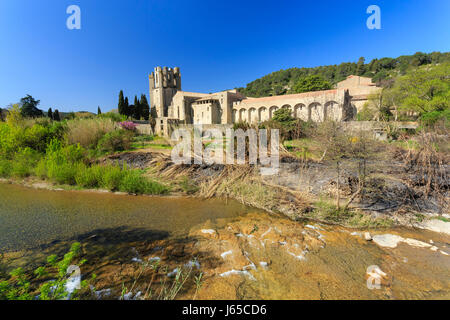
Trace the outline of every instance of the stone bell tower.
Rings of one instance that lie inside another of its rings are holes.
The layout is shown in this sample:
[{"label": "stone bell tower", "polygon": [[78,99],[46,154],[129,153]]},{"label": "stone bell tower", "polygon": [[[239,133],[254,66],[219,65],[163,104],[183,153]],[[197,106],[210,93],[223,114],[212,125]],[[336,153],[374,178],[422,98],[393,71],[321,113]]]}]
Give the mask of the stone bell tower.
[{"label": "stone bell tower", "polygon": [[181,76],[179,67],[171,68],[166,68],[156,67],[153,72],[149,75],[150,99],[151,110],[155,112],[158,118],[168,116],[168,107],[171,105],[173,97],[177,91],[181,90]]}]

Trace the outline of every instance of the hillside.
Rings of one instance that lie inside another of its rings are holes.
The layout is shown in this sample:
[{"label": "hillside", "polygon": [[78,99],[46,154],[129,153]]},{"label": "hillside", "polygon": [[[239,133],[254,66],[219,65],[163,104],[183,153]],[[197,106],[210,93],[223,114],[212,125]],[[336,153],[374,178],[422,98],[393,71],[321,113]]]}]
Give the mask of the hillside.
[{"label": "hillside", "polygon": [[357,63],[351,62],[345,62],[338,65],[332,65],[309,68],[292,68],[271,73],[250,83],[244,88],[236,88],[242,93],[247,96],[254,97],[259,97],[288,94],[293,92],[292,88],[299,80],[307,76],[314,75],[318,75],[334,85],[338,82],[343,80],[348,76],[353,74],[372,78],[374,82],[379,82],[382,80],[400,75],[404,75],[408,69],[428,64],[435,64],[450,61],[450,52],[440,53],[442,52],[423,53],[419,52],[413,55],[406,55],[395,58],[388,58],[374,59],[369,63],[365,64],[365,60],[362,56]]}]

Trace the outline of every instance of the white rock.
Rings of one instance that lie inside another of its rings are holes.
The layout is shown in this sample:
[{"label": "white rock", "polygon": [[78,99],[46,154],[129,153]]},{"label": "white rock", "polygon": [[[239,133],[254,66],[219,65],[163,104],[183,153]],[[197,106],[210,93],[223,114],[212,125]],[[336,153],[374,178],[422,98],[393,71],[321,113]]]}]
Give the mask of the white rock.
[{"label": "white rock", "polygon": [[232,254],[232,250],[228,250],[230,251],[223,252],[221,255],[221,256],[224,260],[226,256]]},{"label": "white rock", "polygon": [[424,228],[432,231],[437,232],[443,233],[450,234],[450,224],[449,222],[445,222],[441,220],[436,219],[432,219],[424,222],[422,225]]},{"label": "white rock", "polygon": [[367,241],[371,241],[372,239],[372,237],[370,233],[369,232],[365,232],[364,235],[364,239]]},{"label": "white rock", "polygon": [[252,280],[256,280],[250,272],[246,271],[244,271],[232,269],[232,270],[225,272],[220,274],[221,277],[224,277],[232,275],[243,275],[248,277]]},{"label": "white rock", "polygon": [[415,247],[428,248],[433,247],[429,244],[415,239],[407,238],[406,239],[400,236],[391,234],[384,234],[382,235],[374,235],[373,237],[373,241],[380,246],[385,247],[392,248],[396,248],[399,243],[402,242]]},{"label": "white rock", "polygon": [[373,237],[373,241],[380,246],[385,247],[393,248],[397,247],[398,243],[402,241],[404,239],[403,238],[397,235],[389,234],[385,234],[381,235],[374,235]]}]

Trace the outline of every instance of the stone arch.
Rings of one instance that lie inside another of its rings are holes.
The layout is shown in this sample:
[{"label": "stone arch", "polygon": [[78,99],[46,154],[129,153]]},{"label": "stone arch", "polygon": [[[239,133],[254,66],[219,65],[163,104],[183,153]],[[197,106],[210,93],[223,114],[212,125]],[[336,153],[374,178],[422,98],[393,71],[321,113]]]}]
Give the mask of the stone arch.
[{"label": "stone arch", "polygon": [[305,104],[301,103],[299,103],[294,106],[294,112],[293,116],[296,118],[298,118],[304,121],[308,121],[309,120],[308,111]]},{"label": "stone arch", "polygon": [[291,115],[293,111],[291,105],[287,104],[285,104],[281,107],[284,109],[288,109],[291,111]]},{"label": "stone arch", "polygon": [[269,119],[272,119],[273,117],[274,112],[279,109],[277,106],[271,106],[269,109]]},{"label": "stone arch", "polygon": [[247,121],[246,109],[243,108],[239,110],[239,122],[242,122]]},{"label": "stone arch", "polygon": [[248,111],[248,123],[254,123],[255,121],[255,124],[258,120],[256,109],[252,107]]},{"label": "stone arch", "polygon": [[312,102],[308,107],[308,112],[309,116],[308,117],[311,121],[315,122],[319,122],[323,121],[324,117],[322,105],[321,104],[317,102]]},{"label": "stone arch", "polygon": [[269,116],[267,108],[264,106],[263,106],[258,109],[258,120],[261,122],[268,120],[269,120]]},{"label": "stone arch", "polygon": [[342,109],[338,102],[334,101],[329,101],[325,103],[324,108],[324,119],[329,120],[336,121],[340,121],[342,117]]},{"label": "stone arch", "polygon": [[232,112],[232,123],[235,123],[237,121],[237,117],[238,113],[237,115],[238,110],[237,109],[233,109]]}]

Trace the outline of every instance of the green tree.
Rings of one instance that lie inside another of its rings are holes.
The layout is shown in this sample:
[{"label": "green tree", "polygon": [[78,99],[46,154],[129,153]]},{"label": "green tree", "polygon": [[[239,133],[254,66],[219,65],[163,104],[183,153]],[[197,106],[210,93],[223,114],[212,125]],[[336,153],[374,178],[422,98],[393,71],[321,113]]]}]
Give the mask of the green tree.
[{"label": "green tree", "polygon": [[21,113],[21,110],[19,104],[13,104],[8,110],[8,115],[7,113],[6,121],[11,127],[15,126],[19,126],[21,125],[23,121],[23,117]]},{"label": "green tree", "polygon": [[140,101],[141,109],[142,114],[141,114],[144,120],[148,121],[150,116],[150,108],[145,94],[142,94],[141,97]]},{"label": "green tree", "polygon": [[356,69],[356,73],[358,76],[362,76],[366,71],[365,63],[365,59],[364,57],[360,57],[357,63]]},{"label": "green tree", "polygon": [[128,97],[125,97],[124,104],[124,109],[123,107],[124,113],[122,113],[128,117],[131,116],[132,112],[131,111],[132,109],[129,104]]},{"label": "green tree", "polygon": [[61,121],[60,115],[58,109],[55,109],[54,113],[53,114],[53,120],[57,121]]},{"label": "green tree", "polygon": [[102,113],[99,105],[98,108],[97,115],[101,115]]},{"label": "green tree", "polygon": [[307,76],[299,79],[293,88],[294,93],[298,93],[314,91],[327,90],[332,88],[332,84],[320,76],[318,75],[310,75],[312,76]]},{"label": "green tree", "polygon": [[422,115],[426,113],[436,111],[441,112],[450,108],[450,62],[432,67],[423,67],[410,71],[404,76],[397,78],[394,85],[388,92],[393,98],[394,102],[398,105],[400,110],[412,111]]},{"label": "green tree", "polygon": [[52,108],[49,108],[47,114],[48,118],[53,119],[53,115]]},{"label": "green tree", "polygon": [[22,106],[21,109],[21,113],[23,117],[34,117],[32,118],[44,116],[42,111],[36,107],[40,104],[40,100],[35,100],[31,95],[27,95],[27,96],[21,99],[20,102]]},{"label": "green tree", "polygon": [[135,94],[134,105],[133,116],[136,120],[140,120],[141,114],[141,109],[140,102],[136,95]]},{"label": "green tree", "polygon": [[119,114],[124,115],[126,115],[126,110],[124,96],[123,94],[123,90],[120,90],[119,96],[118,109]]}]

